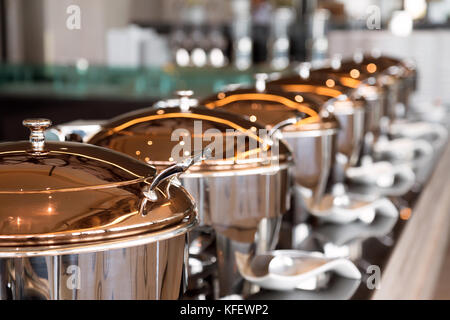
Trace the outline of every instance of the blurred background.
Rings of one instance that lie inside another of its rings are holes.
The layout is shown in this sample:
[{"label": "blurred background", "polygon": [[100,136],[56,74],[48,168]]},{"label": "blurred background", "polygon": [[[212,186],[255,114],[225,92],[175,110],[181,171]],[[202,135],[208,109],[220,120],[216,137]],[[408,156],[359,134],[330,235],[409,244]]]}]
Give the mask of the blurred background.
[{"label": "blurred background", "polygon": [[[175,90],[193,89],[197,97],[207,96],[233,83],[252,83],[255,72],[283,72],[304,61],[320,66],[326,59],[337,57],[346,58],[369,52],[414,60],[419,71],[418,88],[411,100],[413,105],[438,106],[450,103],[450,62],[450,0],[188,0],[0,0],[0,141],[22,140],[27,137],[27,129],[20,125],[23,119],[37,117],[51,118],[55,125],[79,119],[106,119],[151,104],[160,99],[172,96]],[[435,297],[450,299],[450,276],[445,272],[450,266],[450,249],[448,252]]]},{"label": "blurred background", "polygon": [[398,57],[412,57],[418,65],[420,84],[413,102],[440,104],[450,101],[449,79],[450,65],[445,63],[450,54],[450,0],[226,0],[32,0],[0,0],[0,140],[20,139],[26,135],[18,124],[24,117],[49,116],[57,123],[78,119],[103,119],[149,104],[160,98],[171,96],[174,90],[188,88],[203,96],[222,89],[226,84],[252,82],[254,71],[283,70],[293,63],[303,60],[318,64],[325,59],[337,55],[348,57],[360,51],[374,51]]}]

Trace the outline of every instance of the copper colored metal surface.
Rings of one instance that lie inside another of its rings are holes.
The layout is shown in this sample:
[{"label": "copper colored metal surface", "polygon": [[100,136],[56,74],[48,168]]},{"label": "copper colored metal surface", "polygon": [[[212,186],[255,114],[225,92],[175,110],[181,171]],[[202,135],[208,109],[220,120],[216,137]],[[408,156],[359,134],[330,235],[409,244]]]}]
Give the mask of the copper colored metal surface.
[{"label": "copper colored metal surface", "polygon": [[152,191],[149,186],[157,177],[155,168],[125,155],[103,148],[86,144],[62,142],[45,142],[44,131],[51,121],[43,119],[25,120],[23,124],[31,129],[30,141],[0,143],[0,245],[0,298],[5,299],[175,299],[179,296],[186,260],[186,234],[197,222],[196,209],[192,198],[183,188],[164,179]]}]

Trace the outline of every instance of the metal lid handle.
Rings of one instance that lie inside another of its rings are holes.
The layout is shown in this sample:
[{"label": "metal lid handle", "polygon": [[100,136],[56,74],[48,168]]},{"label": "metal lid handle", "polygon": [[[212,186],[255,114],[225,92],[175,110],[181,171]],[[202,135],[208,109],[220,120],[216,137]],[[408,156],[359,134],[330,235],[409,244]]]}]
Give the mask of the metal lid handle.
[{"label": "metal lid handle", "polygon": [[23,125],[31,130],[29,141],[31,142],[32,151],[38,153],[44,152],[45,140],[45,136],[44,134],[46,129],[51,126],[52,122],[47,119],[27,119],[23,121]]},{"label": "metal lid handle", "polygon": [[269,78],[269,75],[266,73],[256,73],[254,76],[256,82],[255,83],[256,90],[259,92],[264,92],[266,89],[266,82]]},{"label": "metal lid handle", "polygon": [[212,150],[209,148],[205,148],[200,152],[192,156],[187,158],[181,162],[173,165],[160,172],[154,179],[152,183],[143,191],[144,196],[143,200],[140,205],[139,211],[143,216],[147,214],[145,208],[148,202],[149,201],[153,202],[159,200],[156,192],[156,188],[166,182],[167,183],[166,187],[170,186],[170,180],[171,178],[184,172],[191,166],[197,162],[211,158],[212,154]]},{"label": "metal lid handle", "polygon": [[364,54],[361,48],[357,48],[354,53],[353,56],[353,61],[358,64],[362,63],[362,62],[364,59]]},{"label": "metal lid handle", "polygon": [[310,77],[311,67],[311,63],[307,62],[303,62],[299,64],[297,70],[298,68],[298,73],[301,78],[303,79],[307,79]]},{"label": "metal lid handle", "polygon": [[150,192],[151,191],[155,190],[158,185],[163,181],[175,175],[185,172],[189,167],[198,162],[211,158],[212,152],[211,148],[205,148],[200,152],[189,157],[179,163],[173,165],[160,172],[154,179],[149,188]]},{"label": "metal lid handle", "polygon": [[340,54],[334,54],[331,59],[331,66],[333,70],[337,70],[341,68],[342,60],[342,55]]},{"label": "metal lid handle", "polygon": [[179,98],[179,106],[181,110],[181,111],[186,112],[190,109],[191,103],[191,98],[193,95],[193,91],[191,90],[180,90],[176,92]]},{"label": "metal lid handle", "polygon": [[271,138],[273,138],[274,134],[280,129],[287,126],[296,124],[298,122],[303,119],[300,117],[294,117],[287,119],[280,122],[273,126],[269,132],[269,135],[267,135]]}]

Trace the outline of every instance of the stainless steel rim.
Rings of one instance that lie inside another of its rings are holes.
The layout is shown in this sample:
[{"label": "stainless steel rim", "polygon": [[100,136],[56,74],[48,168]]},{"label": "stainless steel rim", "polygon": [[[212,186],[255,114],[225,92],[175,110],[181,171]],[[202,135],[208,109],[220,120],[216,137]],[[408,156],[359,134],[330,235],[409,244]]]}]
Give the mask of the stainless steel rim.
[{"label": "stainless steel rim", "polygon": [[195,210],[194,212],[181,223],[169,228],[158,231],[153,231],[147,234],[142,234],[106,241],[101,241],[90,243],[81,244],[49,245],[32,247],[34,246],[18,247],[0,247],[0,258],[17,258],[39,256],[77,254],[97,252],[139,246],[176,237],[186,233],[198,224],[198,218]]}]

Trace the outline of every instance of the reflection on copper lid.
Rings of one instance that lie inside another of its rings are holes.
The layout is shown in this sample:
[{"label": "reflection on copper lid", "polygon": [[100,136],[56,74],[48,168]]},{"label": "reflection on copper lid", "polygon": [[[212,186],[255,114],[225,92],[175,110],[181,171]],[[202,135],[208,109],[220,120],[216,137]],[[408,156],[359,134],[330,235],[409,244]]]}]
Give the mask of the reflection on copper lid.
[{"label": "reflection on copper lid", "polygon": [[368,69],[366,70],[370,73],[375,73],[377,69],[377,68],[376,64],[372,63],[369,63],[366,68]]},{"label": "reflection on copper lid", "polygon": [[359,78],[360,74],[359,70],[355,69],[352,69],[350,72],[350,76],[353,78]]}]

